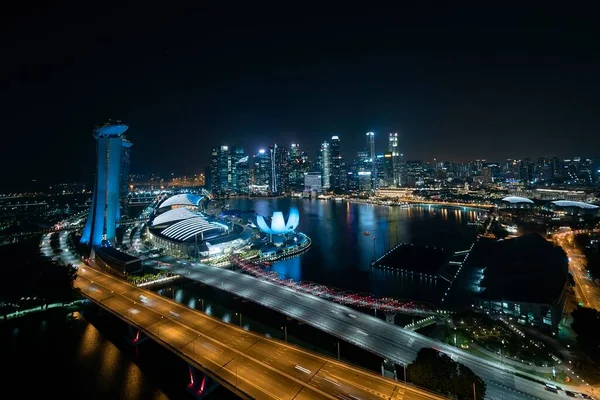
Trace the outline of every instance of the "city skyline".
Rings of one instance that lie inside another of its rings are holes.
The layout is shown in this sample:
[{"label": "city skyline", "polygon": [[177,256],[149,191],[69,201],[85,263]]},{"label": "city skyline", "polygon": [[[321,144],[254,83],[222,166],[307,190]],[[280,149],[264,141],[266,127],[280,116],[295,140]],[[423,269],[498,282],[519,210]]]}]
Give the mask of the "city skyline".
[{"label": "city skyline", "polygon": [[[158,23],[145,23],[129,17],[126,11],[111,16],[120,31],[106,32],[102,18],[82,21],[66,18],[65,10],[46,9],[39,15],[17,17],[2,26],[4,38],[14,38],[4,44],[6,63],[2,64],[4,125],[8,132],[7,146],[27,149],[27,158],[11,152],[0,160],[6,185],[32,179],[61,181],[86,180],[94,162],[83,157],[74,164],[53,161],[72,157],[90,146],[89,126],[111,118],[126,121],[131,127],[130,137],[138,144],[132,154],[133,171],[169,172],[201,169],[210,161],[206,150],[215,138],[252,150],[252,146],[299,143],[313,155],[323,140],[337,134],[344,144],[343,155],[352,154],[363,147],[365,132],[375,131],[376,148],[386,148],[387,132],[399,132],[399,146],[408,159],[496,159],[577,155],[598,158],[600,123],[594,111],[600,106],[594,89],[600,84],[597,72],[600,56],[595,43],[600,34],[594,19],[557,10],[525,7],[522,14],[472,9],[409,9],[396,15],[374,14],[371,19],[346,16],[312,18],[309,30],[301,16],[262,22],[250,18],[219,24],[210,11],[182,18],[165,17]],[[98,63],[98,54],[109,54],[120,62]]]}]

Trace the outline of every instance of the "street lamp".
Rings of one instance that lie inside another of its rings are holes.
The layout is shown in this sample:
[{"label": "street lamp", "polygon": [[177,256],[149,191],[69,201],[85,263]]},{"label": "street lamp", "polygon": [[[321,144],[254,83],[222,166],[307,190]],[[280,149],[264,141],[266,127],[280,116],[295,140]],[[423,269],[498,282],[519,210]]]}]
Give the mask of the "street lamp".
[{"label": "street lamp", "polygon": [[204,302],[203,298],[198,299],[201,301],[201,311],[204,312]]},{"label": "street lamp", "polygon": [[[242,326],[242,314],[240,311],[239,316],[239,325],[241,329]],[[237,316],[238,314],[236,311],[235,315]]]},{"label": "street lamp", "polygon": [[287,329],[287,325],[285,325],[280,328],[284,330],[284,336],[286,344],[288,342]]}]

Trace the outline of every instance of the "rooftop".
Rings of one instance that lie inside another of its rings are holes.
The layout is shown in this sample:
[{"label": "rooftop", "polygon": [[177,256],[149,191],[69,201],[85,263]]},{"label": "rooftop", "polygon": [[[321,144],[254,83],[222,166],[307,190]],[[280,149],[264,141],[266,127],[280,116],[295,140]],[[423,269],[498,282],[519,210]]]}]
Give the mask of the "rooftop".
[{"label": "rooftop", "polygon": [[119,121],[114,122],[110,121],[100,126],[96,127],[94,131],[94,138],[120,137],[128,129],[127,125],[123,124]]},{"label": "rooftop", "polygon": [[182,194],[178,194],[167,198],[164,202],[160,204],[159,208],[163,208],[173,206],[198,206],[198,204],[203,197],[202,196],[186,193]]},{"label": "rooftop", "polygon": [[599,206],[588,203],[580,202],[576,201],[560,200],[550,202],[556,206],[561,207],[576,207],[586,209],[597,209],[600,207]]},{"label": "rooftop", "polygon": [[480,296],[492,300],[501,300],[547,304],[553,304],[560,296],[567,280],[568,268],[568,258],[562,249],[554,245],[538,234],[529,234],[512,239],[500,241],[480,241],[474,248],[468,263],[475,268],[485,268],[483,273],[484,277],[480,285],[484,290]]},{"label": "rooftop", "polygon": [[530,199],[522,197],[516,196],[510,196],[503,198],[502,201],[512,203],[514,204],[519,203],[523,203],[534,204],[534,202]]},{"label": "rooftop", "polygon": [[180,207],[182,208],[176,208],[160,214],[154,218],[152,222],[152,226],[156,226],[183,220],[196,217],[199,215],[195,213],[186,208]]},{"label": "rooftop", "polygon": [[140,259],[120,251],[112,247],[103,247],[101,246],[94,249],[95,253],[99,255],[102,259],[107,260],[107,259],[116,261],[121,264],[128,264],[140,261]]}]

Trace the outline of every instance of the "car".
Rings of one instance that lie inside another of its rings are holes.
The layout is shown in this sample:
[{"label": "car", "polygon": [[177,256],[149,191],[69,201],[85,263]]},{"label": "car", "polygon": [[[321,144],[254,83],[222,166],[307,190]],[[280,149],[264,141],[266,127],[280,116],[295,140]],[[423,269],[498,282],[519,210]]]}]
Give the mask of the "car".
[{"label": "car", "polygon": [[568,390],[565,390],[565,394],[570,397],[576,397],[576,394],[575,393]]}]

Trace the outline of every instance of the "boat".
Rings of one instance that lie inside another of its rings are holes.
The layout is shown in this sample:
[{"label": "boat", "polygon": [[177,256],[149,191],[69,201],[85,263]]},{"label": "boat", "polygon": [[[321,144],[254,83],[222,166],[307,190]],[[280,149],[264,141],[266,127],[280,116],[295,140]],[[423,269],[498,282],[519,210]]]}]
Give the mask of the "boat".
[{"label": "boat", "polygon": [[364,231],[363,234],[365,236],[370,236],[370,232],[366,231]]}]

